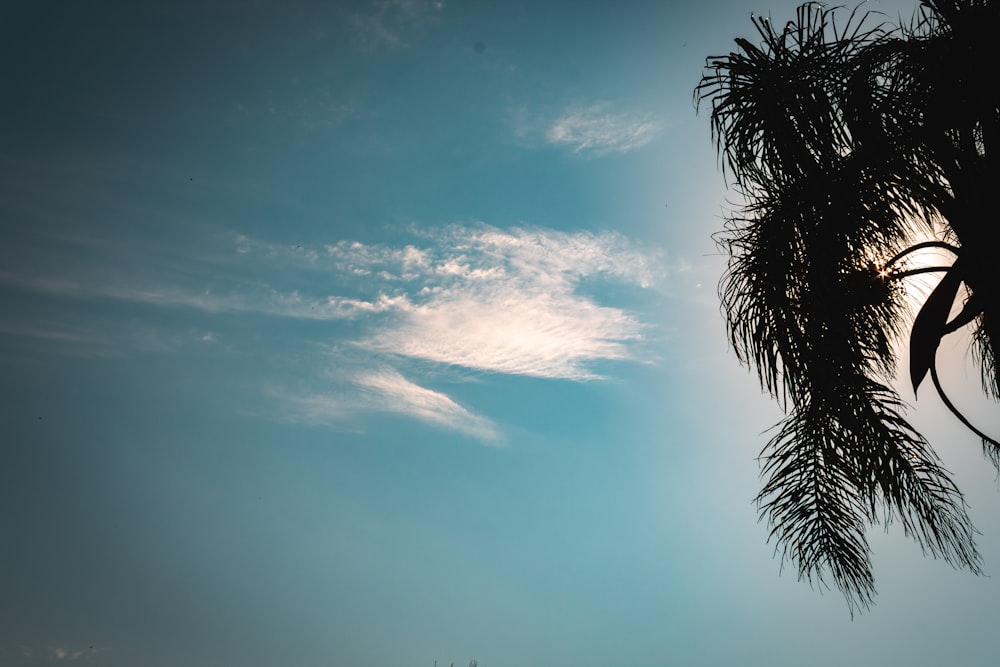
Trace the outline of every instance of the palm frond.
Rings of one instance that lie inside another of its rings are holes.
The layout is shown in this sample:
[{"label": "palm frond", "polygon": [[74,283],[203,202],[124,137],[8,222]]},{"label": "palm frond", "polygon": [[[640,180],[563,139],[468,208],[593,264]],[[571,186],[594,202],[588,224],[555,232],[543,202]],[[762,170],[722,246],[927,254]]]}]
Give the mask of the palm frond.
[{"label": "palm frond", "polygon": [[[978,573],[979,557],[962,496],[925,441],[902,416],[903,404],[889,385],[897,366],[892,343],[901,337],[909,315],[900,281],[886,279],[884,268],[913,250],[918,225],[930,230],[942,223],[962,248],[963,279],[976,301],[974,344],[990,391],[1000,397],[1000,278],[968,242],[983,225],[989,191],[1000,175],[992,144],[1000,138],[997,86],[977,91],[966,70],[956,77],[956,65],[971,54],[996,61],[981,39],[973,50],[958,40],[984,30],[972,24],[1000,14],[1000,3],[986,0],[928,0],[920,19],[907,29],[890,29],[856,9],[838,26],[835,10],[809,3],[780,32],[765,18],[752,19],[761,43],[737,38],[738,51],[707,59],[705,75],[694,93],[698,104],[711,100],[711,129],[722,166],[747,203],[716,238],[731,258],[719,288],[727,328],[738,357],[755,368],[762,387],[778,400],[788,414],[762,454],[765,484],[757,500],[779,551],[797,565],[801,577],[822,584],[829,575],[854,609],[870,604],[874,591],[866,527],[896,521],[927,553]],[[972,111],[951,112],[959,92]]]},{"label": "palm frond", "polygon": [[816,395],[793,411],[782,423],[779,433],[769,442],[762,455],[767,482],[757,499],[764,517],[772,527],[771,536],[778,541],[780,554],[797,564],[800,577],[823,586],[827,571],[852,608],[868,607],[875,592],[865,528],[871,523],[900,521],[904,529],[927,553],[979,573],[980,558],[974,542],[975,531],[967,516],[961,495],[923,438],[900,416],[898,398],[891,389],[857,376],[848,391],[841,384],[837,397]]}]

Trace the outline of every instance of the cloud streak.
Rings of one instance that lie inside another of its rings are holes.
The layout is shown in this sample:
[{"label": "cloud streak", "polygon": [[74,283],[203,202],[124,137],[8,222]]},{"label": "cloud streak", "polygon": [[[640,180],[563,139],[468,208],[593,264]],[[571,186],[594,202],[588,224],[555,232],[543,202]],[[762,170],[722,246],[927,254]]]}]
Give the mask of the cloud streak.
[{"label": "cloud streak", "polygon": [[628,343],[640,338],[641,325],[634,317],[617,309],[597,306],[586,299],[563,293],[543,294],[501,284],[478,290],[452,290],[410,310],[394,325],[386,327],[360,344],[368,349],[482,371],[555,379],[587,380],[601,377],[586,368],[589,361],[631,359]]},{"label": "cloud streak", "polygon": [[550,144],[568,146],[576,153],[590,152],[599,155],[611,153],[626,153],[645,146],[655,138],[662,128],[660,124],[654,121],[647,115],[612,111],[607,104],[595,104],[585,108],[567,110],[550,125],[546,132],[546,139]]},{"label": "cloud streak", "polygon": [[[74,662],[82,660],[85,662],[90,662],[89,658],[101,652],[92,646],[88,648],[78,649],[74,648],[54,647],[47,650],[48,656],[51,660],[58,662]],[[33,651],[26,651],[25,657],[31,657]]]},{"label": "cloud streak", "polygon": [[421,36],[427,23],[431,22],[445,7],[445,0],[374,0],[366,11],[352,14],[349,22],[356,38],[367,51],[382,50],[394,51],[409,48],[411,38]]},{"label": "cloud streak", "polygon": [[[340,350],[326,378],[288,403],[302,421],[329,423],[348,420],[353,412],[393,412],[485,441],[497,441],[500,430],[486,417],[439,390],[423,386],[429,376],[472,372],[568,381],[599,381],[613,368],[608,362],[643,362],[642,343],[649,327],[638,314],[600,299],[602,285],[615,285],[615,294],[657,286],[665,275],[663,258],[614,233],[568,232],[536,228],[502,229],[481,223],[433,228],[411,228],[402,235],[409,241],[395,244],[367,244],[351,240],[309,245],[280,245],[242,235],[232,236],[229,255],[209,261],[192,260],[186,265],[142,266],[145,273],[127,276],[102,262],[33,273],[12,270],[0,274],[0,284],[64,298],[117,300],[159,309],[191,309],[210,317],[243,315],[331,322],[332,327],[303,329],[303,336],[329,336],[324,342]],[[44,330],[26,324],[11,333],[70,343],[77,332],[49,323]],[[203,344],[226,335],[224,320],[189,325]]]},{"label": "cloud streak", "polygon": [[396,371],[390,368],[363,374],[356,378],[355,383],[373,397],[369,405],[376,406],[383,410],[401,413],[430,424],[458,431],[481,440],[494,441],[499,437],[493,422],[468,410],[444,394],[418,385],[408,380]]},{"label": "cloud streak", "polygon": [[600,377],[587,367],[594,361],[635,359],[630,344],[642,339],[643,325],[634,315],[619,308],[599,305],[594,299],[577,291],[583,279],[602,278],[648,288],[659,277],[660,267],[656,256],[638,251],[618,235],[516,229],[505,231],[483,225],[478,227],[455,226],[427,236],[428,247],[393,248],[340,244],[326,248],[331,259],[342,272],[379,276],[396,295],[379,294],[378,300],[364,306],[393,314],[357,344],[369,350],[481,371],[557,379],[588,380]]},{"label": "cloud streak", "polygon": [[[500,436],[496,424],[447,395],[404,377],[398,368],[419,362],[425,368],[454,369],[567,381],[592,381],[604,378],[592,366],[603,362],[644,361],[637,348],[648,326],[634,313],[598,302],[597,298],[581,291],[582,284],[609,282],[641,289],[655,286],[664,277],[663,259],[657,253],[640,250],[620,235],[519,228],[503,230],[482,224],[413,231],[414,242],[395,246],[345,241],[325,245],[321,254],[305,248],[297,253],[312,269],[335,275],[337,284],[367,289],[367,296],[326,296],[340,313],[362,323],[364,332],[347,345],[358,358],[336,364],[343,367],[376,363],[378,370],[345,370],[335,382],[350,389],[316,393],[295,399],[297,411],[308,422],[341,422],[360,410],[398,413],[487,442],[496,442]],[[240,247],[270,257],[283,256],[279,249],[244,241]]]},{"label": "cloud streak", "polygon": [[493,421],[461,405],[446,394],[417,384],[407,379],[398,371],[390,367],[382,367],[354,373],[344,377],[332,377],[336,390],[327,389],[317,392],[290,396],[281,392],[274,392],[285,404],[288,411],[285,419],[312,424],[334,425],[347,423],[363,412],[394,413],[415,419],[435,427],[455,431],[484,442],[498,444],[501,440],[498,429]]}]

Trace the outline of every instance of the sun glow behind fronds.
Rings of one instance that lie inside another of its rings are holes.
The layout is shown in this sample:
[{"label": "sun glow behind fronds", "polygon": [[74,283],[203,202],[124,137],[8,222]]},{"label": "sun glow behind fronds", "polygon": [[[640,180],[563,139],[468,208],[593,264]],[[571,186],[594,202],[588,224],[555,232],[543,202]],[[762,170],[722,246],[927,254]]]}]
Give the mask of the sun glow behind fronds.
[{"label": "sun glow behind fronds", "polygon": [[942,276],[954,263],[960,249],[947,241],[938,224],[929,230],[926,225],[914,223],[911,227],[911,233],[907,238],[905,246],[898,252],[890,256],[886,253],[872,255],[873,266],[877,267],[877,273],[880,279],[897,287],[905,297],[905,302],[910,318],[914,317],[930,293],[940,281]]},{"label": "sun glow behind fronds", "polygon": [[[853,607],[867,605],[875,594],[864,527],[897,518],[927,552],[978,572],[978,555],[962,497],[924,438],[903,418],[903,403],[894,389],[899,343],[905,339],[910,349],[910,374],[914,389],[929,371],[939,392],[934,356],[941,337],[975,321],[978,328],[974,342],[984,362],[994,360],[997,338],[976,298],[988,300],[996,271],[983,269],[978,245],[962,251],[956,219],[970,232],[968,193],[981,193],[993,184],[982,180],[986,125],[996,122],[998,103],[988,93],[977,108],[985,116],[956,119],[955,95],[943,97],[965,64],[940,59],[969,45],[957,32],[975,28],[992,15],[992,4],[957,2],[926,3],[926,18],[916,26],[898,30],[857,8],[840,22],[836,10],[808,2],[780,31],[768,18],[752,18],[761,43],[737,38],[738,51],[709,59],[695,100],[711,100],[711,128],[724,170],[747,203],[717,238],[731,260],[719,287],[730,335],[738,357],[756,369],[762,387],[778,400],[787,413],[761,455],[766,483],[757,500],[781,552],[797,564],[801,578],[820,582],[829,574]],[[992,362],[983,379],[1000,395],[1000,381]],[[966,137],[954,129],[958,120],[972,123]],[[951,319],[964,285],[966,297],[961,313]]]}]

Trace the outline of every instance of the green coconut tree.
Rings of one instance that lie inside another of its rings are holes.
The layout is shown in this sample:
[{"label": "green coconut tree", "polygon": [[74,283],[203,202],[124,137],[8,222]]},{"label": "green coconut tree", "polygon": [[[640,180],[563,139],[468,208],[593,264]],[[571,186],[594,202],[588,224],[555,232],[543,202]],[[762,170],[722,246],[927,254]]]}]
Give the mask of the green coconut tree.
[{"label": "green coconut tree", "polygon": [[[929,554],[978,573],[981,563],[962,496],[926,439],[905,420],[905,406],[892,384],[897,372],[896,342],[908,341],[909,370],[914,392],[928,376],[954,414],[977,433],[994,465],[1000,460],[1000,445],[970,423],[946,397],[935,370],[935,353],[942,337],[965,327],[971,331],[971,350],[981,370],[984,391],[1000,399],[1000,272],[992,255],[999,239],[991,193],[1000,176],[1000,88],[984,76],[1000,66],[991,33],[1000,22],[1000,0],[925,0],[909,24],[895,27],[873,14],[805,4],[792,20],[777,26],[764,17],[751,18],[760,40],[737,39],[734,52],[709,58],[695,97],[699,106],[710,106],[712,133],[726,178],[743,202],[717,239],[731,258],[719,288],[728,331],[739,358],[757,371],[762,387],[778,400],[786,414],[762,452],[764,484],[757,501],[780,555],[796,564],[801,578],[842,589],[852,610],[870,605],[875,591],[866,532],[872,525],[896,522]],[[940,283],[913,309],[906,287],[915,274],[940,275]],[[930,248],[950,260],[919,266]]]}]

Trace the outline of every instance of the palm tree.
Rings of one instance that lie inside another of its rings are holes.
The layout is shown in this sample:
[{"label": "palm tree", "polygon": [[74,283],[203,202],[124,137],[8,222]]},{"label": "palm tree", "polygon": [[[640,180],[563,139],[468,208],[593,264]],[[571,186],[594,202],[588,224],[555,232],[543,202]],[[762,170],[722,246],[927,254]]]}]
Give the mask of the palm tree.
[{"label": "palm tree", "polygon": [[[762,385],[787,413],[761,454],[765,482],[757,500],[780,554],[797,565],[800,577],[823,586],[827,577],[846,595],[851,611],[871,604],[875,591],[866,531],[870,525],[897,522],[927,553],[978,573],[980,561],[962,496],[926,439],[905,420],[902,400],[891,384],[898,366],[894,346],[909,326],[910,374],[915,392],[928,372],[946,404],[968,427],[974,428],[943,395],[933,358],[942,336],[969,326],[986,393],[1000,399],[1000,279],[991,256],[995,235],[989,198],[992,185],[1000,180],[1000,91],[977,73],[995,71],[998,60],[990,32],[1000,21],[1000,0],[925,0],[910,26],[891,26],[855,9],[846,16],[812,3],[800,6],[794,19],[777,30],[767,18],[751,18],[762,43],[736,39],[737,51],[710,59],[694,97],[700,103],[710,99],[712,132],[725,174],[746,203],[717,238],[731,258],[719,288],[728,330],[740,360],[755,367]],[[931,272],[944,275],[913,318],[904,285],[911,276]],[[949,252],[954,259],[950,265],[913,267],[913,260],[927,247]],[[976,429],[992,462],[1000,462],[1000,444]],[[957,300],[964,301],[960,315],[948,319]]]}]

